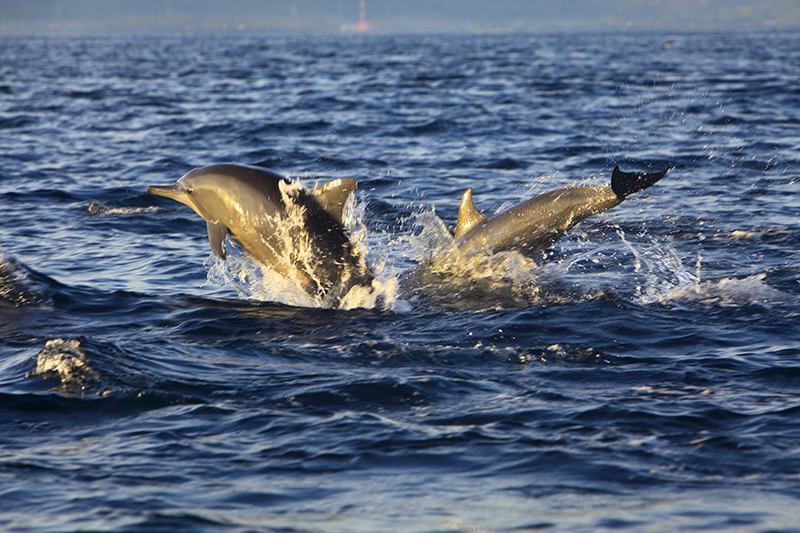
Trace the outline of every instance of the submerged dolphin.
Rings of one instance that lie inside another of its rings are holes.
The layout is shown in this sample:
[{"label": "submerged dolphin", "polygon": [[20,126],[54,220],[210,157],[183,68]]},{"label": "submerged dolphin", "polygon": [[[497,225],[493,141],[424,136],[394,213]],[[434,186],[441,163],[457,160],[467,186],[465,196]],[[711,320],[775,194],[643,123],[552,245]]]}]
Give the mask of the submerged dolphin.
[{"label": "submerged dolphin", "polygon": [[285,276],[297,280],[306,292],[317,299],[329,301],[344,297],[352,286],[359,285],[369,287],[373,281],[372,273],[363,258],[358,255],[342,222],[343,208],[357,184],[353,179],[338,179],[311,190],[300,187],[280,176],[262,168],[229,164],[218,164],[192,170],[178,180],[175,186],[148,186],[148,193],[173,199],[189,206],[206,221],[211,248],[217,256],[226,260],[225,237],[229,234],[250,256]]},{"label": "submerged dolphin", "polygon": [[494,253],[513,249],[529,255],[540,253],[566,234],[569,230],[585,218],[605,211],[620,204],[627,196],[651,186],[663,177],[669,169],[654,173],[625,173],[615,166],[609,186],[572,186],[545,193],[489,218],[485,217],[476,209],[472,200],[472,189],[468,189],[464,194],[460,205],[454,237],[458,248],[467,253]]}]

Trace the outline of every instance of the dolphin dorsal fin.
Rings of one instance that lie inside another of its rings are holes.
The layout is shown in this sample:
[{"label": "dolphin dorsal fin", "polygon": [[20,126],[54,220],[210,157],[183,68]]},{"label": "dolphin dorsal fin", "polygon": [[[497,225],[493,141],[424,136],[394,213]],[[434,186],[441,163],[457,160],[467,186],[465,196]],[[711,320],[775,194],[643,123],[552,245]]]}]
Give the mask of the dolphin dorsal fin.
[{"label": "dolphin dorsal fin", "polygon": [[226,253],[224,241],[228,231],[228,228],[223,224],[217,222],[207,221],[207,227],[210,246],[215,254],[219,257],[224,260],[226,259]]},{"label": "dolphin dorsal fin", "polygon": [[454,238],[457,240],[470,231],[474,227],[483,223],[487,220],[475,207],[472,198],[472,189],[470,188],[463,195],[459,209]]},{"label": "dolphin dorsal fin", "polygon": [[322,207],[334,217],[337,221],[342,222],[344,209],[348,199],[357,186],[356,180],[349,178],[340,178],[329,182],[312,190],[312,194]]}]

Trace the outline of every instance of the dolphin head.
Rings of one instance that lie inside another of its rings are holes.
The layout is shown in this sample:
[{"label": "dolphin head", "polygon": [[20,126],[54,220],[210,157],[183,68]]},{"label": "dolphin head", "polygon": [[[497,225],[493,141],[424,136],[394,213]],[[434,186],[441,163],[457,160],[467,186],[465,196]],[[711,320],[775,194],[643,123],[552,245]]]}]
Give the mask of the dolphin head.
[{"label": "dolphin head", "polygon": [[282,177],[260,168],[228,164],[218,164],[194,169],[182,176],[174,186],[152,186],[147,189],[148,193],[169,198],[189,206],[206,221],[217,222],[225,218],[224,213],[230,212],[232,206],[239,206],[240,210],[271,213],[283,207],[278,183],[287,181]]},{"label": "dolphin head", "polygon": [[147,188],[147,192],[154,195],[169,198],[184,204],[190,207],[199,215],[204,219],[208,219],[207,209],[202,209],[196,200],[198,195],[194,194],[195,189],[199,190],[213,185],[213,178],[216,177],[214,172],[207,172],[205,168],[197,168],[187,173],[177,180],[176,184],[168,186],[151,186]]}]

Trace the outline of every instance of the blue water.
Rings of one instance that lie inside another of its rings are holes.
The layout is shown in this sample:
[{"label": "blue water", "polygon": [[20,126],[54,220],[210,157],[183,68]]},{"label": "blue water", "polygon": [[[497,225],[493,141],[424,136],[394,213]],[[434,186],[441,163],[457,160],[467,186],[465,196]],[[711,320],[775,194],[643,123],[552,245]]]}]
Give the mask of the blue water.
[{"label": "blue water", "polygon": [[[613,35],[485,36],[248,36],[0,37],[0,529],[7,531],[800,531],[800,33],[632,34]],[[305,306],[241,253],[224,264],[210,253],[203,220],[182,204],[145,194],[147,185],[169,185],[193,167],[223,161],[265,166],[307,185],[350,175],[360,181],[347,223],[384,287],[381,299],[337,310]],[[510,253],[467,264],[442,261],[462,191],[472,186],[476,204],[486,215],[562,185],[606,185],[615,163],[627,170],[674,167],[660,183],[608,212],[583,222],[536,264]]]}]

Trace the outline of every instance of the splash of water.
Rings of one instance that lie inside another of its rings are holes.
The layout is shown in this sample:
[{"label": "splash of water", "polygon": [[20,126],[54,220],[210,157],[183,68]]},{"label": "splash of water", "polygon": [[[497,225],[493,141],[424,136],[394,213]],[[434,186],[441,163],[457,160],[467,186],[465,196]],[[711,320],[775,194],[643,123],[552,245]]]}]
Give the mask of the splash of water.
[{"label": "splash of water", "polygon": [[643,303],[653,303],[663,301],[669,298],[669,294],[681,287],[696,285],[699,281],[699,274],[693,274],[686,269],[669,242],[652,241],[650,245],[646,247],[637,246],[627,239],[623,231],[618,228],[617,233],[625,246],[635,257],[635,271],[644,274],[645,282],[636,287],[635,299]]},{"label": "splash of water", "polygon": [[101,376],[91,367],[86,352],[78,339],[65,339],[57,338],[47,341],[46,346],[36,355],[36,369],[26,377],[37,377],[48,380],[54,380],[60,383],[60,387],[63,392],[78,393],[96,389],[98,384],[102,382]]},{"label": "splash of water", "polygon": [[[371,267],[375,278],[371,286],[357,285],[335,300],[310,295],[299,282],[251,259],[233,242],[227,241],[228,259],[224,262],[212,254],[205,262],[209,284],[233,287],[240,298],[276,302],[300,307],[351,309],[358,308],[383,308],[403,312],[412,310],[407,298],[423,294],[448,305],[465,306],[529,305],[542,302],[563,303],[584,300],[605,291],[593,287],[584,272],[577,283],[568,284],[569,272],[576,266],[602,253],[603,247],[568,254],[560,259],[541,264],[515,251],[486,255],[465,253],[458,249],[451,233],[433,207],[424,207],[400,223],[411,230],[397,234],[369,231],[365,222],[367,218],[366,203],[352,194],[345,209],[344,223],[356,251]],[[617,228],[621,243],[634,257],[634,272],[639,280],[633,289],[632,300],[645,304],[693,301],[723,305],[759,304],[767,305],[784,299],[784,295],[768,286],[762,274],[739,279],[700,280],[702,258],[698,257],[693,269],[684,265],[670,241],[651,240],[645,245],[628,239],[622,230]],[[304,256],[289,258],[301,262],[311,259],[310,247],[298,243],[293,224],[302,224],[301,212],[290,217],[290,223],[281,225],[279,233],[285,248]],[[611,291],[625,293],[625,286],[612,281]],[[611,253],[609,267],[621,266]],[[596,274],[608,284],[608,272]]]},{"label": "splash of water", "polygon": [[[354,285],[342,296],[316,295],[309,294],[299,280],[301,276],[285,275],[270,266],[258,263],[241,250],[229,237],[226,241],[227,260],[222,260],[211,253],[204,265],[208,273],[207,284],[232,287],[240,298],[274,302],[300,307],[349,309],[362,308],[384,308],[402,311],[407,309],[407,305],[398,297],[398,274],[384,255],[375,249],[370,241],[371,235],[364,222],[366,204],[359,201],[355,194],[350,196],[344,212],[343,224],[350,234],[350,240],[358,256],[371,265],[374,278],[370,286]],[[303,188],[297,180],[280,188],[286,205],[290,206],[286,211],[286,217],[275,224],[276,230],[273,238],[280,243],[279,260],[285,265],[300,265],[291,269],[301,271],[320,287],[330,284],[328,280],[321,278],[315,265],[312,244],[301,229],[304,224],[303,210],[288,197]],[[328,293],[336,293],[334,286]]]},{"label": "splash of water", "polygon": [[634,256],[636,261],[635,270],[644,276],[644,283],[636,286],[635,300],[645,304],[657,303],[668,304],[676,304],[682,302],[695,302],[707,305],[717,305],[725,307],[747,305],[758,305],[766,307],[785,300],[787,295],[769,286],[765,281],[766,275],[762,273],[750,275],[743,278],[724,278],[713,280],[701,280],[702,257],[698,256],[694,274],[682,263],[670,241],[661,241],[653,240],[645,246],[635,244],[628,240],[622,230],[616,230],[623,243]]},{"label": "splash of water", "polygon": [[418,256],[419,266],[413,273],[415,289],[433,296],[440,300],[459,305],[470,305],[485,301],[488,294],[492,295],[493,305],[502,303],[523,304],[538,301],[543,272],[539,270],[535,261],[514,251],[486,255],[480,254],[466,254],[457,248],[455,239],[432,207],[413,214],[410,220],[413,231],[409,243]]}]

